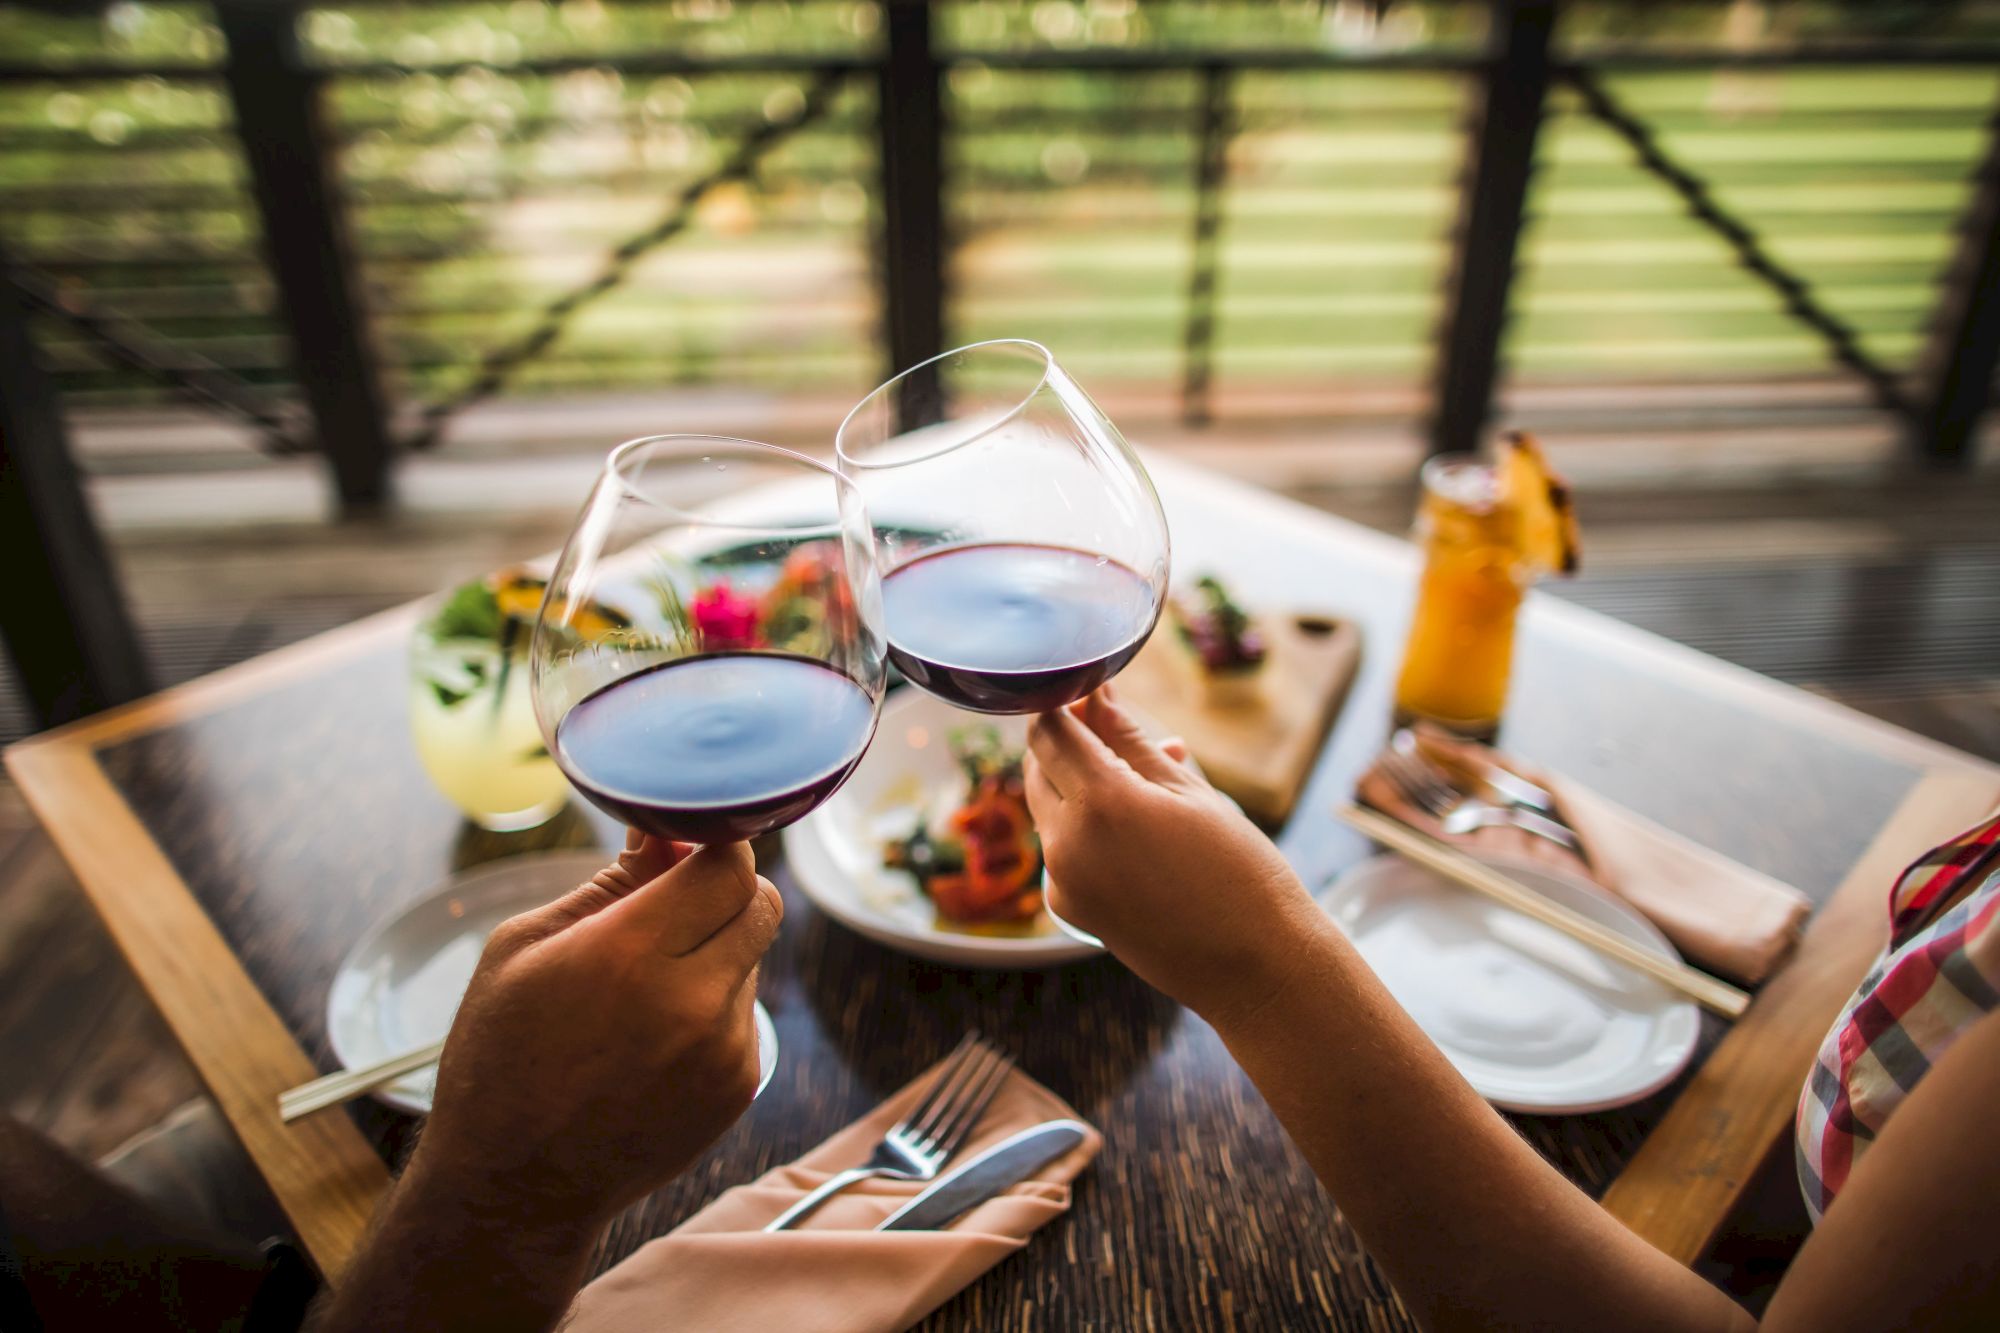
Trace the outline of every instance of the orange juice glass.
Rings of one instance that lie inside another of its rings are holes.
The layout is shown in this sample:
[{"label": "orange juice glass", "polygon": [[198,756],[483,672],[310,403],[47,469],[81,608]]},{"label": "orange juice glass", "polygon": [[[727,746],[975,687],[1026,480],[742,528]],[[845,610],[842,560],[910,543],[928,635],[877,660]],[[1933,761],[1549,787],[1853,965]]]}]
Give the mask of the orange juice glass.
[{"label": "orange juice glass", "polygon": [[1424,466],[1417,526],[1426,562],[1395,696],[1398,721],[1429,720],[1459,734],[1489,739],[1497,730],[1508,690],[1517,609],[1535,573],[1517,545],[1513,514],[1502,502],[1494,467],[1473,454],[1434,457]]}]

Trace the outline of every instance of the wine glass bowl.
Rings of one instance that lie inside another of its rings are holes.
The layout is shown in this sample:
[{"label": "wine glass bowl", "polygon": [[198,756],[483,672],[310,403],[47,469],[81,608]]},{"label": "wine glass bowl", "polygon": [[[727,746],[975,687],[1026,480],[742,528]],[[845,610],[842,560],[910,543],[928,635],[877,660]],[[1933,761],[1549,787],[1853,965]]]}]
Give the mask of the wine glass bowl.
[{"label": "wine glass bowl", "polygon": [[537,719],[551,754],[575,788],[614,818],[654,835],[703,844],[751,838],[794,822],[828,798],[853,770],[873,735],[885,681],[880,592],[867,521],[855,488],[824,464],[776,446],[713,436],[657,436],[628,442],[612,452],[553,571],[530,646],[531,687]]},{"label": "wine glass bowl", "polygon": [[1109,419],[1039,343],[1002,339],[958,349],[901,373],[859,403],[841,425],[836,441],[837,467],[855,487],[873,525],[889,658],[912,683],[963,709],[995,714],[1043,712],[1082,697],[1117,673],[1140,650],[1160,615],[1168,579],[1170,547],[1163,511],[1143,466]]}]

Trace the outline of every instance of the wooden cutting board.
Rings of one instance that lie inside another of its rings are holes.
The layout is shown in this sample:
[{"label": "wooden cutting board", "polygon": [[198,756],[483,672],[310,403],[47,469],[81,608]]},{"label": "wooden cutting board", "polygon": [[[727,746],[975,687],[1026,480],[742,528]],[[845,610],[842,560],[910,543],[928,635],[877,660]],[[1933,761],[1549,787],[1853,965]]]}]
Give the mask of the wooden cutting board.
[{"label": "wooden cutting board", "polygon": [[1257,700],[1239,705],[1208,704],[1192,671],[1175,657],[1186,652],[1170,620],[1165,618],[1137,658],[1116,678],[1119,696],[1158,721],[1168,732],[1182,736],[1211,781],[1237,801],[1252,818],[1268,826],[1280,825],[1289,815],[1309,777],[1327,731],[1361,662],[1361,635],[1354,622],[1319,613],[1259,614],[1252,619],[1269,646]]}]

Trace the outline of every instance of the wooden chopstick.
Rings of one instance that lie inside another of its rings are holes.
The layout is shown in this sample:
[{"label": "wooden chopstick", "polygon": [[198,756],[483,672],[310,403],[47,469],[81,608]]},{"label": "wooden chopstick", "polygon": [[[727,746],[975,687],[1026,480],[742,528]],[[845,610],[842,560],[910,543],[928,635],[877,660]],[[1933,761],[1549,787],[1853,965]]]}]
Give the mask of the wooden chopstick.
[{"label": "wooden chopstick", "polygon": [[1627,938],[1527,887],[1500,871],[1400,821],[1354,804],[1337,810],[1343,820],[1383,846],[1461,886],[1473,890],[1565,934],[1598,951],[1655,978],[1722,1016],[1736,1019],[1749,1006],[1749,994],[1702,971],[1644,949]]},{"label": "wooden chopstick", "polygon": [[359,1097],[386,1083],[437,1061],[445,1044],[440,1041],[370,1065],[338,1071],[290,1089],[278,1096],[281,1121],[289,1123],[304,1116]]}]

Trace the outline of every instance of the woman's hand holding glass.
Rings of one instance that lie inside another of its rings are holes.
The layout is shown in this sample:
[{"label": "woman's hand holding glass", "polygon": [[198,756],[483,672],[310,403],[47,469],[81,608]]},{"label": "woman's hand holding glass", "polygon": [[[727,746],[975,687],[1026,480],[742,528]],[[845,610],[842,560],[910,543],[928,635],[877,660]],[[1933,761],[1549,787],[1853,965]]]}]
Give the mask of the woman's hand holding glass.
[{"label": "woman's hand holding glass", "polygon": [[1103,688],[1078,705],[1038,716],[1030,727],[1025,792],[1043,843],[1052,911],[1095,936],[1150,984],[1208,1017],[1260,1005],[1281,989],[1294,952],[1283,945],[1295,930],[1313,931],[1324,917],[1273,843],[1187,763],[1183,745],[1150,739]]}]

